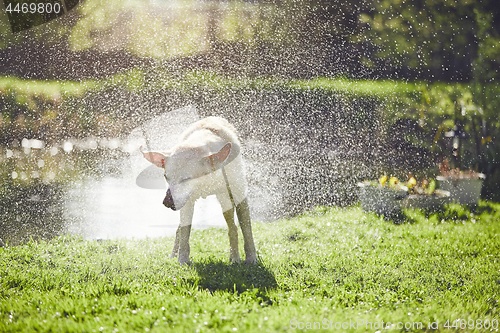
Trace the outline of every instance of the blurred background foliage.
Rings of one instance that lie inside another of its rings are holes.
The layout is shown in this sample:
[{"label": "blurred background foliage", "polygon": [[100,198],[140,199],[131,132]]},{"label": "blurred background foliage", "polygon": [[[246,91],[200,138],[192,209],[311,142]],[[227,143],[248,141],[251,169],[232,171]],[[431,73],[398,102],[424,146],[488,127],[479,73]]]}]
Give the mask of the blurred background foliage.
[{"label": "blurred background foliage", "polygon": [[[298,78],[339,75],[356,78],[392,78],[455,81],[468,81],[475,79],[486,83],[496,78],[500,64],[500,10],[494,0],[420,0],[414,1],[392,0],[331,1],[317,0],[150,0],[112,0],[104,2],[96,0],[85,0],[74,10],[64,17],[30,30],[15,35],[10,32],[6,14],[2,15],[0,46],[3,50],[1,72],[25,77],[52,78],[77,78],[83,76],[107,75],[124,67],[129,68],[142,63],[150,64],[152,60],[161,61],[167,68],[175,69],[182,67],[212,69],[226,74],[275,75]],[[41,64],[29,72],[24,65],[27,58]]]},{"label": "blurred background foliage", "polygon": [[[0,108],[0,144],[6,148],[25,137],[55,142],[66,137],[100,136],[105,137],[120,136],[148,117],[188,103],[213,107],[232,94],[256,109],[263,106],[248,96],[291,96],[307,105],[302,112],[314,114],[317,101],[306,101],[310,98],[336,96],[335,103],[345,101],[345,111],[354,119],[371,116],[382,119],[382,125],[371,124],[379,136],[375,154],[371,151],[376,171],[391,167],[401,174],[406,174],[416,168],[431,169],[451,151],[449,139],[443,134],[452,130],[458,120],[464,124],[463,167],[488,173],[488,197],[500,199],[497,188],[500,183],[500,118],[500,89],[498,84],[500,65],[500,8],[495,0],[379,0],[342,1],[300,0],[108,0],[85,0],[66,16],[29,30],[12,34],[6,14],[0,15]],[[325,115],[338,107],[319,109]],[[360,98],[371,102],[359,104]],[[359,105],[370,110],[356,109]]]}]

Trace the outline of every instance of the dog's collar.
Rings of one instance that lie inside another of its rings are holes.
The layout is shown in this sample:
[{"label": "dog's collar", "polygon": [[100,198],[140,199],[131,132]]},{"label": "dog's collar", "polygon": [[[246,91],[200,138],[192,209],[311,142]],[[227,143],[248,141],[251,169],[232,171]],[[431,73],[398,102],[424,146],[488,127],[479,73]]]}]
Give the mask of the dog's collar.
[{"label": "dog's collar", "polygon": [[[230,200],[234,210],[235,206],[236,207],[234,198],[228,178],[226,173],[225,166],[231,163],[240,153],[240,149],[239,145],[233,145],[234,147],[231,151],[229,155],[226,159],[221,165],[220,167],[224,180],[228,194]],[[217,170],[215,167],[212,155],[210,157],[210,162],[213,172],[216,172]]]}]

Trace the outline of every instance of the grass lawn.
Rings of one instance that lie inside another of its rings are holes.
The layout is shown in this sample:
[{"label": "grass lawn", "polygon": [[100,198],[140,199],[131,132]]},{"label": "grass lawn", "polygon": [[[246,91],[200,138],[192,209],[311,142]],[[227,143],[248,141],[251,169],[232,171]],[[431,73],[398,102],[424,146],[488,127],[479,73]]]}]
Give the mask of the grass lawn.
[{"label": "grass lawn", "polygon": [[431,331],[436,328],[444,332],[500,331],[500,204],[482,202],[474,213],[460,206],[450,206],[444,214],[427,216],[417,211],[409,212],[410,222],[397,225],[362,211],[359,207],[341,208],[320,208],[298,217],[269,224],[254,223],[254,231],[261,262],[258,266],[228,265],[228,240],[224,229],[194,230],[191,241],[192,265],[180,266],[175,260],[167,258],[174,241],[170,238],[127,241],[92,241],[63,237],[46,242],[32,242],[21,246],[0,248],[0,332],[145,332],[149,331],[202,332],[207,331],[232,332],[317,331]]}]

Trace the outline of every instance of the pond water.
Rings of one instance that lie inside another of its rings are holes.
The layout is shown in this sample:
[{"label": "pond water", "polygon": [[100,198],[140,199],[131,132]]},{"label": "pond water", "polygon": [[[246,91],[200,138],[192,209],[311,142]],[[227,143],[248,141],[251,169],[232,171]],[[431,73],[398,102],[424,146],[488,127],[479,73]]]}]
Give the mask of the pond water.
[{"label": "pond water", "polygon": [[[162,202],[165,192],[164,190],[139,188],[135,183],[135,176],[131,171],[118,176],[106,176],[99,179],[89,178],[73,183],[66,191],[64,201],[64,218],[67,222],[67,231],[72,234],[81,235],[86,238],[96,239],[137,238],[169,236],[174,235],[179,221],[179,212],[175,212],[163,206]],[[212,197],[198,200],[193,222],[194,228],[223,227],[225,223],[217,201]]]}]

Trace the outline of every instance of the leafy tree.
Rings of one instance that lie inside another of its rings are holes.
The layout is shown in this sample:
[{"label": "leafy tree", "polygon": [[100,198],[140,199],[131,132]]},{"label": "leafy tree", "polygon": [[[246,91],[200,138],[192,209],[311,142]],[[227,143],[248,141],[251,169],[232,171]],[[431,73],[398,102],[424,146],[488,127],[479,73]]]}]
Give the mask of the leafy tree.
[{"label": "leafy tree", "polygon": [[419,77],[434,80],[438,79],[469,80],[474,76],[473,72],[478,68],[486,67],[494,70],[491,75],[498,76],[499,62],[500,8],[491,0],[480,1],[468,0],[419,0],[415,1],[397,0],[373,1],[373,8],[360,16],[360,20],[371,28],[366,37],[377,46],[376,63],[390,63],[389,68],[399,68],[400,72],[396,73],[396,77]]},{"label": "leafy tree", "polygon": [[6,15],[0,15],[0,29],[5,33],[0,36],[0,49],[22,44],[33,46],[18,49],[18,58],[43,44],[52,49],[99,53],[122,52],[139,57],[166,60],[195,57],[187,66],[203,66],[236,73],[274,74],[292,76],[343,75],[355,77],[387,77],[462,80],[491,81],[498,77],[500,53],[500,7],[492,0],[389,0],[335,1],[313,0],[202,0],[155,1],[85,0],[68,15],[19,34],[11,34]]}]

